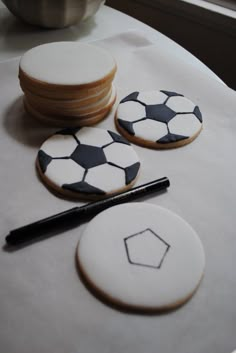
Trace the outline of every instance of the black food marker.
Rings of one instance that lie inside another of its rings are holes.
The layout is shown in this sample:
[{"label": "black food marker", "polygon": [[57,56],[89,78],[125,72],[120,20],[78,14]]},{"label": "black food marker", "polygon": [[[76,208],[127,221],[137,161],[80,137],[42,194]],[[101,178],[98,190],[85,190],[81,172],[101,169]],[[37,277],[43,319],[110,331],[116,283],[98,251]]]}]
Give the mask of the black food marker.
[{"label": "black food marker", "polygon": [[99,201],[92,202],[81,207],[76,207],[60,213],[35,222],[11,231],[6,238],[6,243],[9,245],[14,246],[35,240],[39,237],[47,236],[51,232],[57,230],[66,225],[74,224],[77,225],[89,219],[104,210],[112,206],[131,201],[143,196],[166,189],[170,184],[169,179],[166,177],[161,178],[121,193],[104,199]]}]

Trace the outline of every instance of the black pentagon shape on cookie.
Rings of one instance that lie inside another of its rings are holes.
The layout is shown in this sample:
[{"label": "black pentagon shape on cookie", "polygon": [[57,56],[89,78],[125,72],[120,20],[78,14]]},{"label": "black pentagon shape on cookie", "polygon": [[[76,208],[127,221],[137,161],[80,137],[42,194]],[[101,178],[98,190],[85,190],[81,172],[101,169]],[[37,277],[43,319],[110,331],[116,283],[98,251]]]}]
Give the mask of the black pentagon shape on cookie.
[{"label": "black pentagon shape on cookie", "polygon": [[194,109],[193,114],[194,112],[194,114],[202,124],[202,115],[200,110],[198,106],[197,105]]},{"label": "black pentagon shape on cookie", "polygon": [[102,148],[88,145],[81,144],[76,147],[76,148],[70,157],[73,160],[84,168],[87,169],[92,168],[96,166],[101,165],[107,162],[105,155]]},{"label": "black pentagon shape on cookie", "polygon": [[135,133],[133,127],[133,123],[125,120],[119,119],[117,119],[118,122],[121,127],[131,135],[133,135],[134,137]]},{"label": "black pentagon shape on cookie", "polygon": [[84,181],[79,182],[70,184],[63,184],[62,187],[64,189],[74,192],[85,194],[92,194],[101,195],[105,195],[105,193],[104,191],[89,184]]},{"label": "black pentagon shape on cookie", "polygon": [[77,133],[80,129],[81,128],[66,128],[62,130],[56,132],[56,134],[65,135],[73,135]]},{"label": "black pentagon shape on cookie", "polygon": [[[151,268],[156,269],[160,269],[167,254],[171,246],[161,237],[150,228],[147,228],[137,233],[131,235],[125,238],[124,239],[125,248],[127,257],[130,264]],[[156,249],[159,253],[159,243],[162,243],[163,248],[161,253],[155,257],[148,258],[146,251],[146,244],[149,238],[153,238],[154,235],[155,243],[152,242],[152,248],[155,252]],[[138,240],[138,247],[140,247],[140,239],[143,245],[142,247],[143,251],[134,257],[135,253],[134,250],[137,249],[135,244]],[[142,236],[145,235],[145,237]]]},{"label": "black pentagon shape on cookie", "polygon": [[160,92],[164,93],[165,94],[169,97],[176,96],[183,96],[183,95],[178,93],[169,91],[161,90]]},{"label": "black pentagon shape on cookie", "polygon": [[47,154],[42,150],[39,150],[38,155],[38,162],[42,172],[45,173],[47,168],[47,167],[53,158]]},{"label": "black pentagon shape on cookie", "polygon": [[169,133],[168,134],[156,141],[156,142],[164,144],[177,142],[178,141],[184,140],[190,137],[175,134]]},{"label": "black pentagon shape on cookie", "polygon": [[120,101],[120,103],[123,103],[129,101],[137,100],[137,99],[139,92],[133,92],[127,96]]},{"label": "black pentagon shape on cookie", "polygon": [[136,177],[140,168],[140,163],[138,162],[130,166],[125,168],[124,171],[125,169],[125,175],[126,185],[130,184]]},{"label": "black pentagon shape on cookie", "polygon": [[122,143],[123,144],[130,145],[130,144],[123,136],[119,135],[114,132],[108,130],[108,132],[112,138],[114,142]]},{"label": "black pentagon shape on cookie", "polygon": [[146,114],[147,118],[165,123],[168,123],[176,114],[174,111],[165,105],[163,104],[157,104],[155,105],[147,105],[146,108]]}]

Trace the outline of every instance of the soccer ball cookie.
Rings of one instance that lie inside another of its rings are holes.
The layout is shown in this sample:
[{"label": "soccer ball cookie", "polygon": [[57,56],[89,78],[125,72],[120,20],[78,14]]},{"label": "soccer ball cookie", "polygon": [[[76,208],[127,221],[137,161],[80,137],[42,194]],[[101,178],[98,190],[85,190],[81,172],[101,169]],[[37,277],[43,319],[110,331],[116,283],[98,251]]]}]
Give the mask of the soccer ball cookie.
[{"label": "soccer ball cookie", "polygon": [[115,120],[118,131],[129,140],[135,143],[143,146],[157,149],[179,147],[187,144],[193,141],[199,134],[202,128],[202,115],[198,106],[182,95],[174,92],[166,91],[150,91],[134,92],[121,100],[117,110]]},{"label": "soccer ball cookie", "polygon": [[136,153],[130,144],[121,136],[111,131],[95,128],[84,127],[79,129],[67,129],[60,131],[45,141],[38,152],[37,161],[37,167],[40,175],[45,184],[61,194],[70,197],[86,199],[99,199],[125,190],[131,188],[136,180],[140,167],[139,159]]}]

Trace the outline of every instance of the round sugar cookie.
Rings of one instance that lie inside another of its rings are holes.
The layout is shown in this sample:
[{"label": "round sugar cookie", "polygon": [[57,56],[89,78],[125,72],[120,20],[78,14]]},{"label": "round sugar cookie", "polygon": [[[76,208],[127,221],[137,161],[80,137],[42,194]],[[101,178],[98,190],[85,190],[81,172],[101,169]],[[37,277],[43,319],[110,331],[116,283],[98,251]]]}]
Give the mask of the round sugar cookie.
[{"label": "round sugar cookie", "polygon": [[116,99],[116,90],[113,84],[107,95],[103,98],[97,102],[92,104],[88,104],[87,106],[79,107],[75,107],[71,109],[66,108],[56,109],[49,106],[44,106],[38,102],[32,99],[33,98],[25,94],[25,99],[30,106],[37,112],[55,120],[63,120],[68,117],[77,119],[78,118],[91,118],[104,112],[111,108],[114,104]]},{"label": "round sugar cookie", "polygon": [[114,59],[111,54],[104,49],[90,44],[70,42],[54,42],[56,43],[51,43],[40,45],[31,49],[24,54],[20,60],[19,73],[20,78],[24,83],[24,80],[32,85],[36,85],[38,88],[42,88],[46,86],[47,90],[51,86],[57,89],[65,89],[65,86],[69,86],[81,88],[86,87],[86,88],[95,86],[105,82],[115,75],[116,68],[116,64]]},{"label": "round sugar cookie", "polygon": [[108,107],[108,109],[107,110],[103,110],[102,113],[96,114],[92,117],[86,118],[70,117],[65,116],[63,117],[49,116],[45,114],[43,114],[37,111],[30,105],[26,99],[24,99],[24,107],[26,112],[33,117],[43,124],[45,124],[51,126],[64,128],[68,128],[68,126],[73,128],[74,127],[91,126],[96,124],[103,120],[109,113],[112,107]]},{"label": "round sugar cookie", "polygon": [[202,115],[198,106],[181,94],[164,90],[160,91],[147,91],[133,92],[120,101],[116,114],[115,121],[118,131],[129,140],[141,146],[159,149],[179,147],[187,144],[193,141],[199,134],[202,128]]},{"label": "round sugar cookie", "polygon": [[35,102],[39,104],[41,105],[39,106],[54,108],[57,112],[61,109],[62,110],[75,109],[84,107],[88,105],[88,104],[92,104],[97,102],[104,98],[110,93],[112,85],[110,85],[101,90],[101,91],[91,95],[87,95],[86,97],[78,99],[72,99],[64,100],[48,98],[35,94],[26,89],[24,91],[25,95],[29,101],[32,100],[35,104]]},{"label": "round sugar cookie", "polygon": [[116,100],[116,91],[113,85],[112,89],[112,93],[108,102],[106,105],[98,110],[88,114],[81,114],[77,115],[70,113],[70,115],[63,115],[55,114],[47,115],[42,109],[42,112],[40,108],[37,110],[31,105],[26,96],[25,95],[24,102],[24,107],[27,113],[41,122],[51,126],[64,127],[70,127],[87,126],[94,125],[103,120],[108,114],[112,108]]},{"label": "round sugar cookie", "polygon": [[67,129],[60,131],[46,140],[41,147],[38,153],[37,160],[37,167],[40,175],[45,184],[61,194],[70,197],[88,199],[98,199],[131,188],[137,177],[140,167],[139,159],[136,153],[130,144],[121,136],[111,131],[95,128],[84,127],[75,129]]},{"label": "round sugar cookie", "polygon": [[115,206],[102,212],[90,222],[82,235],[78,245],[77,254],[78,265],[87,283],[105,298],[118,305],[125,308],[144,310],[162,310],[176,307],[187,301],[194,293],[198,287],[203,276],[205,264],[205,257],[202,244],[197,234],[182,218],[170,211],[161,207],[146,203],[132,203]]},{"label": "round sugar cookie", "polygon": [[35,83],[32,79],[27,78],[25,74],[23,75],[21,71],[19,71],[20,87],[24,93],[30,92],[30,93],[43,98],[50,99],[58,100],[62,101],[86,99],[98,94],[105,90],[110,88],[114,78],[113,75],[111,78],[100,84],[95,86],[81,88],[76,86],[57,86],[45,85],[41,87]]}]

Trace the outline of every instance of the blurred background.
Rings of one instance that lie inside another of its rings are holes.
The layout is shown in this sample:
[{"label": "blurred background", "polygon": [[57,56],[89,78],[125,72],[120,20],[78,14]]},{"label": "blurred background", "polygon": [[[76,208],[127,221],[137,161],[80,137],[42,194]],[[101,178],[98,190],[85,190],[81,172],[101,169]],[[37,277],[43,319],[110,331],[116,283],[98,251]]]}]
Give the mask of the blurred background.
[{"label": "blurred background", "polygon": [[151,26],[175,41],[193,54],[203,62],[223,80],[231,88],[236,89],[236,0],[213,0],[209,1],[203,0],[107,0],[105,4],[134,17],[139,20]]}]

